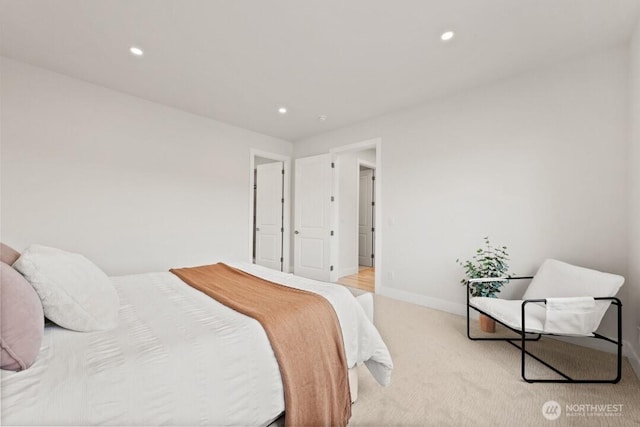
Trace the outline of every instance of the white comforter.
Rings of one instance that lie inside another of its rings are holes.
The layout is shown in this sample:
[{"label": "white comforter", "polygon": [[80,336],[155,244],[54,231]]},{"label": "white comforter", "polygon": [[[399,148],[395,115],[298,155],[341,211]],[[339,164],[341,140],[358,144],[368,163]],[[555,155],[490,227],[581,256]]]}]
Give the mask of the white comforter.
[{"label": "white comforter", "polygon": [[[80,333],[52,326],[46,328],[43,344],[36,363],[28,370],[21,372],[2,371],[1,425],[12,425],[267,425],[284,411],[283,389],[278,366],[265,332],[257,321],[236,312],[185,284],[172,273],[151,273],[112,278],[121,301],[118,329],[110,331]],[[266,279],[320,294],[329,300],[335,309],[342,327],[348,365],[352,367],[358,362],[364,362],[379,383],[387,386],[393,366],[389,353],[379,334],[360,306],[346,288],[278,272],[250,264],[237,264],[233,266]]]}]

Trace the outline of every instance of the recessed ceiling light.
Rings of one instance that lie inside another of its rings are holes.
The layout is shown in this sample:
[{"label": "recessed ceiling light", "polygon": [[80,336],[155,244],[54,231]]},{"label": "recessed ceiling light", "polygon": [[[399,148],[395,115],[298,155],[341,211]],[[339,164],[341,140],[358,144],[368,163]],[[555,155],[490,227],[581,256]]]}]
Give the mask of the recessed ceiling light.
[{"label": "recessed ceiling light", "polygon": [[326,121],[327,120],[327,116],[325,115],[320,115],[319,117],[318,115],[318,120],[322,121]]},{"label": "recessed ceiling light", "polygon": [[283,107],[279,107],[278,109],[278,113],[283,115],[286,114],[287,114],[287,108]]},{"label": "recessed ceiling light", "polygon": [[445,31],[440,37],[442,41],[449,41],[454,38],[455,34],[453,31]]},{"label": "recessed ceiling light", "polygon": [[140,48],[135,46],[131,46],[130,49],[129,48],[131,54],[135,56],[142,56],[144,55],[144,51]]}]

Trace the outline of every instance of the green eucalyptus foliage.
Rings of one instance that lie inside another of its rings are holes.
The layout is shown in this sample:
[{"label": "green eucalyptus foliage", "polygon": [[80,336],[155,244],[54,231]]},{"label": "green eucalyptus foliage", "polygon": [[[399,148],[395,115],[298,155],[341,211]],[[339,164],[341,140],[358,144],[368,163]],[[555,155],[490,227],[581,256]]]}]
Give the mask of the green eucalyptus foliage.
[{"label": "green eucalyptus foliage", "polygon": [[[464,268],[466,277],[459,282],[464,286],[467,285],[469,279],[477,278],[508,277],[509,266],[507,263],[509,260],[506,246],[496,247],[491,245],[488,237],[484,237],[485,247],[477,249],[476,254],[469,260],[462,262],[458,259],[455,261]],[[497,281],[491,282],[474,283],[470,284],[471,295],[475,297],[487,297],[496,298],[496,294],[500,292],[502,286],[509,281]]]}]

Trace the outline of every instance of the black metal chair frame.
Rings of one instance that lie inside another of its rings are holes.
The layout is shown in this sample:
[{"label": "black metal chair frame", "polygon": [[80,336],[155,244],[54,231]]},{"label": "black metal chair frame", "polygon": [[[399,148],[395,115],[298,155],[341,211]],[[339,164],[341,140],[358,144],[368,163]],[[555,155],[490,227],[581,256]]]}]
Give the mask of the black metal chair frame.
[{"label": "black metal chair frame", "polygon": [[[470,304],[470,283],[467,281],[467,336],[470,340],[479,341],[504,341],[521,350],[521,375],[523,380],[530,383],[618,383],[621,378],[622,352],[622,303],[617,297],[595,297],[595,301],[609,301],[617,307],[617,341],[594,332],[592,337],[585,337],[604,340],[617,346],[617,370],[615,378],[611,379],[574,379],[527,350],[526,345],[526,341],[539,341],[543,336],[563,336],[558,334],[536,333],[530,333],[526,332],[525,321],[525,309],[527,304],[534,303],[542,303],[546,304],[546,299],[531,299],[522,301],[521,314],[521,330],[515,329],[507,325],[480,309]],[[519,335],[517,338],[501,337],[472,337],[470,333],[470,308],[490,318]],[[526,355],[531,357],[564,378],[565,379],[545,379],[527,378],[526,373]],[[509,280],[528,279],[534,278],[528,275],[527,277],[508,277]]]}]

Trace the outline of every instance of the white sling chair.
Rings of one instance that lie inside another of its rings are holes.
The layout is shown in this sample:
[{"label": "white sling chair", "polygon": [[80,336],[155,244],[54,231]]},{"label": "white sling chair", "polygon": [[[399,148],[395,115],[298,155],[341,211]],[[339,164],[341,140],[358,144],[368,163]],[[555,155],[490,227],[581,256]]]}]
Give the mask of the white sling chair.
[{"label": "white sling chair", "polygon": [[[533,277],[510,277],[470,279],[467,285],[467,337],[472,340],[505,341],[521,350],[521,376],[527,382],[610,383],[618,383],[621,377],[622,342],[621,331],[622,303],[615,296],[624,282],[624,277],[576,266],[548,258]],[[544,335],[588,337],[604,340],[617,345],[617,376],[612,379],[573,379],[525,349],[526,341],[538,341]],[[496,298],[478,297],[470,296],[470,284],[484,282],[508,281],[515,279],[533,279],[528,287],[521,300],[505,300]],[[519,338],[505,338],[471,337],[469,327],[469,318],[470,308],[488,316],[518,334]],[[530,356],[563,377],[565,379],[532,379],[526,377],[525,366],[526,355]],[[611,303],[617,307],[617,341],[595,332]]]}]

